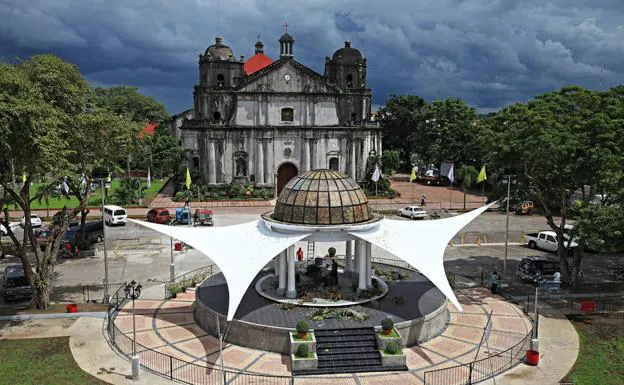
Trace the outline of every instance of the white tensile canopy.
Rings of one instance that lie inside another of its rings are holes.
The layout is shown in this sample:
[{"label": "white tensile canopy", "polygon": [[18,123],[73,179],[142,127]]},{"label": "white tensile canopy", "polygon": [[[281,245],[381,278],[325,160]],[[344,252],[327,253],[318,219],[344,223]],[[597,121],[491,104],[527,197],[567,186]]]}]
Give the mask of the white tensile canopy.
[{"label": "white tensile canopy", "polygon": [[[283,233],[271,229],[261,220],[230,226],[205,228],[201,227],[169,226],[129,219],[133,222],[152,229],[190,245],[208,257],[219,267],[227,282],[229,294],[229,302],[227,320],[232,320],[241,301],[250,284],[261,269],[281,252],[297,242],[309,236],[311,232]],[[443,219],[413,222],[383,219],[372,229],[364,231],[348,231],[351,235],[384,249],[413,266],[430,280],[458,309],[462,309],[448,282],[444,268],[443,259],[445,248],[455,234],[491,206],[491,204],[461,215]]]}]

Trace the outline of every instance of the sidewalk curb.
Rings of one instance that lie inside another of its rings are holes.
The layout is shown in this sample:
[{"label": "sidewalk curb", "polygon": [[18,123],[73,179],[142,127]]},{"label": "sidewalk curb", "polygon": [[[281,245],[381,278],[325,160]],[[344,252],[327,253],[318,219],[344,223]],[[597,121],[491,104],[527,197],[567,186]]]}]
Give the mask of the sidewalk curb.
[{"label": "sidewalk curb", "polygon": [[28,314],[6,315],[0,316],[0,321],[23,321],[37,319],[51,319],[74,318],[86,317],[93,318],[98,318],[105,319],[108,313],[106,312],[81,312],[79,313],[60,313],[38,314]]}]

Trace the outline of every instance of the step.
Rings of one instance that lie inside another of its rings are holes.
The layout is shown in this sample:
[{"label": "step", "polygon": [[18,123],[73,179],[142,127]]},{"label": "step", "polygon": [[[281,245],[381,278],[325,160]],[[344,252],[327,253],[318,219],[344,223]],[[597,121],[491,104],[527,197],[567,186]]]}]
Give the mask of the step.
[{"label": "step", "polygon": [[371,352],[378,353],[377,345],[369,345],[371,346],[357,347],[343,347],[345,346],[328,348],[317,349],[317,354],[319,357],[327,355],[346,354],[373,353]]},{"label": "step", "polygon": [[359,348],[372,347],[377,348],[377,343],[375,339],[370,341],[354,341],[332,342],[317,342],[317,351],[323,349],[330,348],[328,349],[337,348]]},{"label": "step", "polygon": [[325,337],[346,336],[372,335],[374,336],[375,331],[371,328],[360,328],[356,329],[323,329],[314,331],[315,337]]},{"label": "step", "polygon": [[318,355],[317,353],[319,363],[329,361],[336,362],[346,360],[361,360],[359,359],[366,360],[370,359],[379,360],[380,358],[380,353],[375,351],[364,352],[343,354],[336,354]]},{"label": "step", "polygon": [[335,361],[330,360],[326,361],[318,360],[318,369],[325,368],[350,368],[356,366],[381,366],[381,358],[379,357],[376,359],[347,359]]},{"label": "step", "polygon": [[341,336],[323,337],[319,337],[315,336],[316,338],[316,342],[320,343],[325,342],[346,342],[369,341],[377,341],[374,335],[365,336],[361,335],[357,336]]},{"label": "step", "polygon": [[350,373],[373,372],[389,372],[406,371],[409,369],[405,366],[385,366],[377,365],[375,366],[354,366],[350,368],[325,368],[313,370],[294,371],[292,375],[297,376],[325,375],[329,374]]}]

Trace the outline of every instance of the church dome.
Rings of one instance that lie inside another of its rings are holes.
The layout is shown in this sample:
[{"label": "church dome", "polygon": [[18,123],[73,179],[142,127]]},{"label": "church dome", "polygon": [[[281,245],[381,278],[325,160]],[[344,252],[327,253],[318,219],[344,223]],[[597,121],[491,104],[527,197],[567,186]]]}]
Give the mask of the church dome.
[{"label": "church dome", "polygon": [[360,59],[361,61],[362,56],[359,50],[351,47],[351,43],[349,41],[345,41],[345,47],[337,50],[334,52],[332,60],[337,63],[339,56],[342,60],[342,63],[349,64],[357,64]]},{"label": "church dome", "polygon": [[310,171],[292,178],[286,185],[278,197],[274,211],[270,218],[274,220],[287,223],[314,225],[331,225],[354,224],[368,221],[373,219],[365,194],[356,182],[342,173],[326,169],[320,169]]},{"label": "church dome", "polygon": [[215,39],[215,44],[208,47],[205,52],[205,55],[217,60],[230,60],[234,58],[233,50],[228,46],[222,44],[223,39],[217,36]]}]

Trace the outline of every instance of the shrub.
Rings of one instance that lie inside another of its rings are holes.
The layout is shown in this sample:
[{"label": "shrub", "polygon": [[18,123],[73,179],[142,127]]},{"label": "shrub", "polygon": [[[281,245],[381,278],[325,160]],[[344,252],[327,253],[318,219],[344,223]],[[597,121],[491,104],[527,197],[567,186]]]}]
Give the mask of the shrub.
[{"label": "shrub", "polygon": [[185,200],[186,196],[186,191],[177,191],[172,199],[173,201],[177,202]]},{"label": "shrub", "polygon": [[394,324],[393,320],[390,318],[386,318],[381,321],[382,330],[383,328],[384,332],[389,332],[393,330]]},{"label": "shrub", "polygon": [[309,326],[307,322],[302,320],[303,321],[299,321],[296,325],[296,328],[297,332],[301,335],[305,335],[308,331],[309,330]]},{"label": "shrub", "polygon": [[308,347],[307,344],[299,344],[297,348],[296,356],[302,358],[307,358],[309,353]]},{"label": "shrub", "polygon": [[386,350],[385,348],[386,353],[391,354],[395,354],[399,351],[399,347],[397,343],[393,341],[394,342],[389,342],[386,346]]},{"label": "shrub", "polygon": [[172,298],[176,298],[177,296],[177,294],[181,293],[182,290],[181,289],[178,285],[174,284],[174,285],[169,286],[168,290],[171,295]]}]

